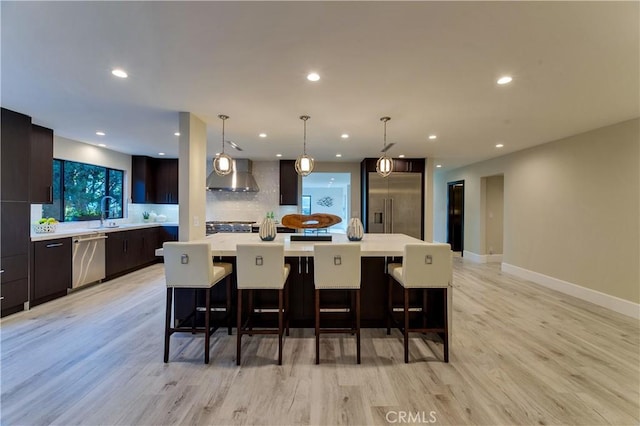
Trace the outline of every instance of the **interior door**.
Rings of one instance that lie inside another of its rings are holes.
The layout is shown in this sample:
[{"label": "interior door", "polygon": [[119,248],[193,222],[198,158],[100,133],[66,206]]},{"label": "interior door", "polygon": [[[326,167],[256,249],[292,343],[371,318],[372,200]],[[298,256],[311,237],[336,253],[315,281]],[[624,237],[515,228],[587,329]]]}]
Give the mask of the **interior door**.
[{"label": "interior door", "polygon": [[448,197],[447,242],[451,245],[452,251],[463,252],[464,221],[464,181],[448,182]]},{"label": "interior door", "polygon": [[388,233],[400,233],[408,235],[422,240],[422,177],[421,173],[394,172],[388,178],[388,202],[387,200],[390,229],[389,228]]}]

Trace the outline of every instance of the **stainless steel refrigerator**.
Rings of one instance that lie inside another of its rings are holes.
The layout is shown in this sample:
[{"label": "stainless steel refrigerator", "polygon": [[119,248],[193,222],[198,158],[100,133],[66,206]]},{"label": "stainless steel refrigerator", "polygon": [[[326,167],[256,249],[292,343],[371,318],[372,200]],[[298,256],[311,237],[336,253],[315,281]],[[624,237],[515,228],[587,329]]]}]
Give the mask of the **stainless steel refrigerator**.
[{"label": "stainless steel refrigerator", "polygon": [[367,233],[402,233],[422,240],[423,207],[422,184],[422,173],[394,172],[385,179],[374,172],[368,172],[368,196]]}]

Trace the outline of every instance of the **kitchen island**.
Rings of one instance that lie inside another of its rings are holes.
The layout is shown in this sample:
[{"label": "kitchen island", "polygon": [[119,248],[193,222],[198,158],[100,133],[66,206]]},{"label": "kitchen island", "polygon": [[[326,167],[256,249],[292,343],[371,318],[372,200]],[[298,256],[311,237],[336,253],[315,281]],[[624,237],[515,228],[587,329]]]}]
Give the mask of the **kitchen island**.
[{"label": "kitchen island", "polygon": [[[313,327],[314,321],[313,246],[317,244],[345,243],[349,242],[345,234],[332,234],[332,242],[291,241],[291,234],[278,234],[273,242],[262,242],[256,233],[220,233],[208,236],[202,240],[210,244],[212,257],[217,261],[224,261],[234,264],[234,277],[233,306],[236,306],[235,277],[236,264],[235,259],[237,245],[254,243],[269,244],[279,243],[284,244],[285,254],[285,261],[291,265],[289,280],[290,292],[290,319],[292,327]],[[361,310],[361,321],[362,327],[386,328],[387,285],[388,281],[386,270],[387,263],[401,262],[404,246],[413,243],[425,243],[421,240],[402,234],[366,234],[361,242],[350,242],[350,244],[360,244],[362,261]],[[429,324],[435,327],[442,325],[443,313],[443,289],[429,289],[424,296],[417,290],[412,290],[411,299],[412,306],[426,307]],[[175,300],[176,306],[176,320],[180,321],[188,316],[192,309],[194,297],[199,298],[199,307],[204,305],[203,294],[193,294],[197,290],[177,289]],[[323,295],[323,305],[334,305],[339,308],[351,305],[347,292],[326,291]],[[273,305],[275,298],[265,293],[261,296],[256,295],[255,308]],[[348,314],[337,312],[334,319],[327,319],[326,326],[335,326],[348,319]],[[223,285],[213,289],[213,298],[223,302],[225,295]],[[396,285],[394,289],[394,301],[400,305],[402,298],[401,289]],[[448,294],[448,308],[449,330],[451,330],[451,305],[452,290]],[[155,254],[162,257],[163,249],[157,249]],[[421,321],[420,315],[415,314],[416,320]]]}]

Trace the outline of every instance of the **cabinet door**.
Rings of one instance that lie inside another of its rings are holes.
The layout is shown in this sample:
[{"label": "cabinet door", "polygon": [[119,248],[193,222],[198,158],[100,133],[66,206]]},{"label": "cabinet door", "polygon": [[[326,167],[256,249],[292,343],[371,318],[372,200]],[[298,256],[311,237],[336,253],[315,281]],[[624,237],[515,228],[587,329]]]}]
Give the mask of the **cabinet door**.
[{"label": "cabinet door", "polygon": [[178,241],[179,237],[179,230],[178,226],[161,226],[159,229],[159,239],[158,243],[160,248],[164,242],[169,241]]},{"label": "cabinet door", "polygon": [[53,202],[53,130],[37,125],[32,125],[31,134],[30,171],[30,203],[38,203],[49,204]]},{"label": "cabinet door", "polygon": [[41,241],[33,243],[33,287],[34,293],[32,299],[36,300],[57,294],[66,295],[66,290],[72,286],[72,245],[71,238]]},{"label": "cabinet door", "polygon": [[295,170],[295,160],[280,160],[280,205],[298,205],[298,175]]},{"label": "cabinet door", "polygon": [[157,159],[156,176],[156,203],[161,204],[178,204],[178,159]]},{"label": "cabinet door", "polygon": [[107,236],[105,247],[106,254],[105,255],[105,260],[106,276],[109,277],[117,274],[127,269],[127,262],[125,250],[126,239],[125,236],[126,232],[109,232]]},{"label": "cabinet door", "polygon": [[160,228],[152,227],[154,228],[147,228],[142,230],[142,251],[143,255],[141,259],[141,264],[146,264],[155,262],[157,258],[154,251],[162,246],[159,242],[159,238]]},{"label": "cabinet door", "polygon": [[156,198],[155,175],[155,159],[145,156],[132,156],[132,186],[131,191],[133,203],[155,203]]},{"label": "cabinet door", "polygon": [[0,169],[1,188],[0,195],[2,200],[13,201],[29,201],[29,153],[31,133],[31,117],[2,108],[1,111],[0,123],[1,171]]},{"label": "cabinet door", "polygon": [[3,257],[23,254],[25,255],[29,252],[30,218],[30,205],[26,202],[1,202],[0,233],[0,249]]}]

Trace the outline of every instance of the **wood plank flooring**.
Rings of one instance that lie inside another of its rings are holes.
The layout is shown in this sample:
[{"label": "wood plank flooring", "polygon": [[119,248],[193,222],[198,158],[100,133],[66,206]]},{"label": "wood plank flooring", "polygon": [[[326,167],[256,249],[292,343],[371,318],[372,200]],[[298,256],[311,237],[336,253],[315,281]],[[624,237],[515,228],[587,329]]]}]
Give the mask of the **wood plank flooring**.
[{"label": "wood plank flooring", "polygon": [[410,345],[411,364],[404,365],[401,335],[397,330],[387,337],[383,329],[362,330],[362,365],[355,365],[355,339],[349,335],[321,336],[321,365],[315,366],[313,329],[295,329],[285,341],[282,367],[276,365],[277,337],[257,336],[243,338],[243,366],[235,366],[235,334],[229,337],[222,328],[212,336],[211,364],[203,365],[203,335],[173,335],[169,365],[163,363],[163,318],[165,290],[162,265],[156,265],[1,320],[1,377],[0,424],[5,425],[91,425],[250,424],[273,425],[316,424],[378,425],[416,423],[499,425],[525,424],[636,425],[640,423],[639,322],[607,310],[501,273],[498,264],[478,265],[456,258],[454,262],[453,324],[450,364],[442,363],[442,345],[415,335]]}]

